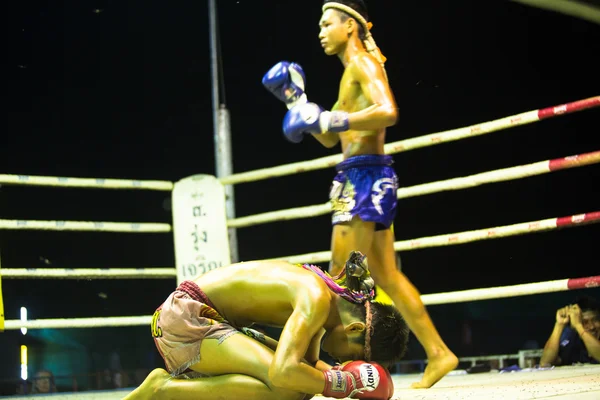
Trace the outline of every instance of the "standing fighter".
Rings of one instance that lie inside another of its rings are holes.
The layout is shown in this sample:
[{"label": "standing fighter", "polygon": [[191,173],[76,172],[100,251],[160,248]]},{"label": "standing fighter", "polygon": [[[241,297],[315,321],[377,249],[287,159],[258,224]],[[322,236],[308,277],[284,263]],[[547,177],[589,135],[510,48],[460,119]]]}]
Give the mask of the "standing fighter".
[{"label": "standing fighter", "polygon": [[293,143],[301,142],[305,134],[310,134],[326,147],[331,148],[340,142],[344,160],[336,166],[337,174],[333,181],[330,194],[333,212],[332,255],[331,274],[340,273],[350,252],[355,249],[367,255],[373,279],[391,298],[426,351],[428,363],[421,381],[413,384],[412,388],[429,388],[457,366],[458,360],[441,339],[420,298],[420,293],[397,267],[392,226],[396,211],[397,176],[392,166],[393,158],[384,153],[385,129],[395,124],[398,116],[397,107],[383,65],[385,60],[371,36],[366,5],[362,0],[324,1],[319,38],[325,54],[338,56],[345,69],[340,84],[338,101],[330,112],[306,100],[304,71],[297,63],[279,62],[263,78],[264,86],[286,104],[289,110],[284,118],[283,129],[286,138]]}]

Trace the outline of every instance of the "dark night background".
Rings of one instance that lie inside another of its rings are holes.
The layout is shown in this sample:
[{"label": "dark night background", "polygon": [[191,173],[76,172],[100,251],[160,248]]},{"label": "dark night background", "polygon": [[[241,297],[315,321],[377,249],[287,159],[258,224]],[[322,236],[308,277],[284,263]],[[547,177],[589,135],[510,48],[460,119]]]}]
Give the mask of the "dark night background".
[{"label": "dark night background", "polygon": [[[207,1],[115,1],[69,0],[62,2],[8,2],[4,102],[7,113],[0,154],[0,173],[32,175],[175,180],[198,173],[215,174]],[[400,112],[399,124],[388,130],[387,143],[600,95],[597,55],[600,50],[600,25],[506,1],[480,0],[400,2],[369,1],[374,38],[388,59],[386,66]],[[309,99],[328,107],[334,103],[342,68],[338,59],[324,56],[317,40],[321,1],[299,1],[218,0],[226,103],[232,115],[233,171],[240,172],[335,154],[340,148],[326,149],[310,138],[293,146],[279,132],[285,108],[260,85],[263,74],[280,59],[299,62],[307,73]],[[590,225],[571,229],[402,253],[403,270],[423,293],[427,293],[597,275],[600,226]],[[600,166],[596,165],[519,180],[401,200],[395,225],[397,240],[538,220],[600,210]],[[599,150],[598,108],[491,134],[394,155],[401,187]],[[599,289],[428,307],[442,335],[459,356],[514,353],[532,339],[542,347],[553,326],[555,310],[584,293],[600,298]],[[83,330],[30,330],[25,338],[17,330],[0,334],[0,380],[19,379],[19,344],[29,344],[31,370],[50,366],[56,375],[91,372],[111,368],[111,353],[119,354],[122,369],[150,368],[161,365],[147,327]],[[2,268],[165,267],[174,265],[172,236],[165,234],[74,233],[5,230],[1,233]],[[6,319],[18,319],[19,307],[28,306],[30,318],[149,315],[174,288],[174,280],[73,281],[4,279],[3,286]],[[0,188],[1,218],[154,222],[171,222],[167,192],[111,191],[4,186]],[[330,246],[330,216],[238,229],[240,259],[245,260],[325,250]],[[237,216],[326,202],[333,170],[318,171],[235,186]],[[407,359],[423,358],[421,347],[414,340]],[[473,343],[464,343],[463,326],[471,326]],[[3,384],[0,392],[9,394],[14,387]]]}]

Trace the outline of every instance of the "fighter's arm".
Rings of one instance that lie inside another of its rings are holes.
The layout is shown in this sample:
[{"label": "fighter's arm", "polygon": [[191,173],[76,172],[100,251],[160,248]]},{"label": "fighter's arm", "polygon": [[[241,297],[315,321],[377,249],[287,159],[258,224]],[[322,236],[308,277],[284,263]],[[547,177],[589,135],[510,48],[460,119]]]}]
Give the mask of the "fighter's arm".
[{"label": "fighter's arm", "polygon": [[348,114],[349,129],[360,131],[379,130],[394,125],[398,117],[398,109],[392,92],[390,88],[383,69],[377,61],[372,57],[366,54],[357,57],[348,65],[349,71],[359,85],[363,94],[372,105],[362,110]]},{"label": "fighter's arm", "polygon": [[305,358],[306,362],[313,366],[317,369],[321,371],[331,370],[332,366],[319,359],[322,338],[325,333],[325,329],[321,329],[321,331],[316,335],[313,338],[306,353]]},{"label": "fighter's arm", "polygon": [[305,134],[313,134],[326,148],[337,144],[337,133],[344,132],[349,130],[358,131],[377,131],[396,124],[398,114],[397,105],[386,78],[384,69],[379,65],[373,57],[365,53],[354,58],[346,68],[349,73],[353,78],[353,84],[359,85],[362,93],[365,98],[371,105],[359,111],[354,112],[338,111],[327,111],[315,103],[305,103],[294,106],[285,115],[283,123],[283,131],[286,138],[293,143],[301,143]]},{"label": "fighter's arm", "polygon": [[[321,371],[329,370],[333,367],[319,359],[321,341],[325,331],[323,328],[313,339],[310,344],[304,359],[303,362],[312,366]],[[252,328],[242,328],[243,333],[268,347],[274,351],[276,351],[278,345],[278,341]]]},{"label": "fighter's arm", "polygon": [[330,304],[329,293],[325,292],[318,287],[314,287],[302,294],[293,306],[294,310],[286,323],[281,335],[273,361],[269,369],[269,376],[274,385],[303,393],[322,393],[325,387],[325,381],[323,372],[303,362],[309,348],[314,337],[320,333],[329,313]]},{"label": "fighter's arm", "polygon": [[[335,146],[339,143],[340,139],[339,137],[339,133],[335,132],[329,132],[331,131],[318,134],[313,134],[313,137],[322,144],[325,148],[331,148]],[[338,107],[338,102],[336,102],[331,111],[335,111]]]}]

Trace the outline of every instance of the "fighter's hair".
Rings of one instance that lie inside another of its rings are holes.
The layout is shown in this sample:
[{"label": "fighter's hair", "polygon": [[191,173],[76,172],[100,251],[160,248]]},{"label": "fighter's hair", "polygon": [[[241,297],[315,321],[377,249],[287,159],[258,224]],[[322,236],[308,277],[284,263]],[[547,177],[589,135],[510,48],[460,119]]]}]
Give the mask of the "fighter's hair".
[{"label": "fighter's hair", "polygon": [[357,12],[367,21],[369,21],[367,6],[363,0],[324,0],[323,5],[330,3],[338,3],[349,7],[353,9]]},{"label": "fighter's hair", "polygon": [[369,302],[362,305],[354,305],[354,312],[367,322],[367,328],[361,336],[354,339],[356,343],[365,344],[365,361],[373,361],[387,367],[398,361],[405,355],[407,348],[409,336],[409,330],[406,323],[398,311],[394,306],[377,302]]},{"label": "fighter's hair", "polygon": [[[325,0],[322,5],[325,5],[328,3],[336,3],[350,8],[358,13],[359,15],[363,17],[366,22],[370,22],[369,21],[368,11],[365,2],[361,0]],[[361,22],[357,20],[358,24],[358,33],[361,40],[366,40],[366,33],[365,28]],[[354,18],[353,16],[346,12],[338,8],[335,8],[340,15],[341,21],[344,22],[350,18]]]}]

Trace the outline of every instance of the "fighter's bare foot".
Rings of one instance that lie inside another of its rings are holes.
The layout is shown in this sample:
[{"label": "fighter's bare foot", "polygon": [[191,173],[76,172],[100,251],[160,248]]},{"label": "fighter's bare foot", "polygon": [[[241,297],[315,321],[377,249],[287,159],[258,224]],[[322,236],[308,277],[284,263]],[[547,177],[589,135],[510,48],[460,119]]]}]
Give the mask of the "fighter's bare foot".
[{"label": "fighter's bare foot", "polygon": [[441,379],[448,373],[456,368],[458,364],[458,358],[453,353],[449,351],[435,358],[429,359],[422,378],[420,382],[416,382],[411,385],[411,389],[424,389],[429,388],[439,381]]},{"label": "fighter's bare foot", "polygon": [[157,368],[152,371],[139,387],[122,399],[125,400],[147,400],[152,399],[157,392],[168,382],[171,376],[167,371],[163,369]]}]

